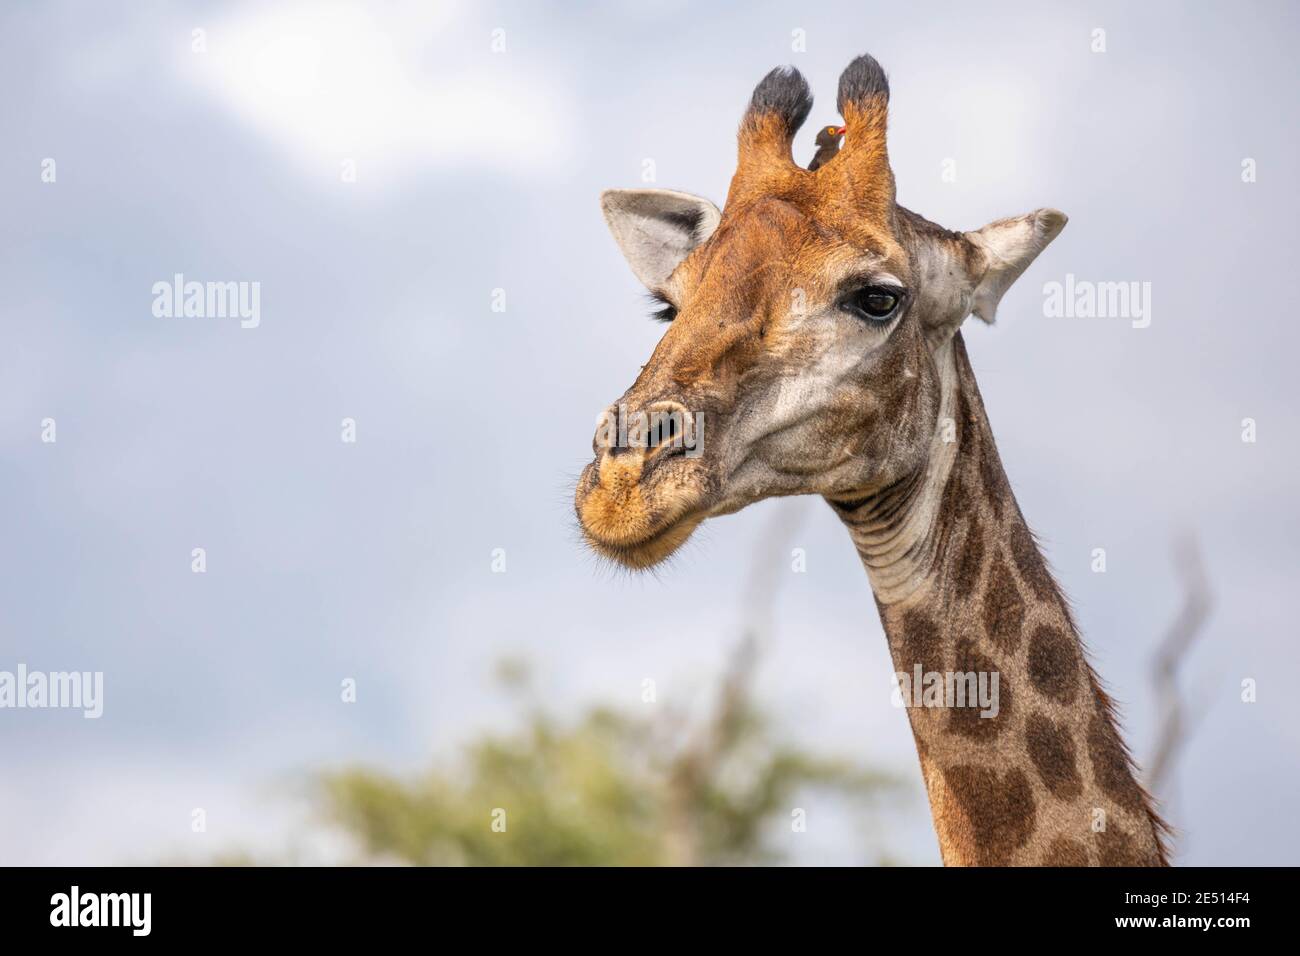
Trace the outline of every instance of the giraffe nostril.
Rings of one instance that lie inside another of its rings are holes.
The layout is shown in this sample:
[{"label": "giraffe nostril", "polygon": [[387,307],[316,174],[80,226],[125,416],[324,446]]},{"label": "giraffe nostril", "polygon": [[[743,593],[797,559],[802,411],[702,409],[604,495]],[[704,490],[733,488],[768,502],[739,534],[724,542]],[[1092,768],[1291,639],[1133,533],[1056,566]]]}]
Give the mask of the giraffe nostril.
[{"label": "giraffe nostril", "polygon": [[648,423],[647,442],[647,457],[664,460],[685,455],[698,430],[688,410],[678,402],[663,401],[650,404],[645,411]]},{"label": "giraffe nostril", "polygon": [[593,453],[596,458],[616,459],[631,453],[646,460],[674,458],[686,454],[694,447],[702,432],[698,419],[692,417],[684,406],[675,401],[656,401],[642,406],[635,411],[628,411],[626,406],[620,405],[608,411],[602,418],[592,443]]},{"label": "giraffe nostril", "polygon": [[669,416],[656,427],[652,427],[648,440],[648,448],[655,449],[672,445],[679,433],[675,417]]},{"label": "giraffe nostril", "polygon": [[597,427],[592,442],[592,450],[594,458],[599,459],[606,454],[613,456],[619,453],[620,427],[619,406],[610,406],[603,411],[597,421]]},{"label": "giraffe nostril", "polygon": [[679,457],[684,457],[686,453],[686,447],[679,442],[672,444],[666,444],[652,450],[653,461],[660,462]]}]

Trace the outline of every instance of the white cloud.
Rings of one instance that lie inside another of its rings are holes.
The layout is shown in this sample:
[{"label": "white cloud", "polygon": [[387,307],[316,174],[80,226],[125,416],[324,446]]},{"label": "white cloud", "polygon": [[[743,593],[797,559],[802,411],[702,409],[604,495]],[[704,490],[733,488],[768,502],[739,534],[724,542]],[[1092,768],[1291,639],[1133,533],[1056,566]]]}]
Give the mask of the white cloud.
[{"label": "white cloud", "polygon": [[[185,50],[178,59],[179,71],[264,135],[282,146],[304,168],[337,182],[343,160],[356,160],[359,180],[382,185],[425,166],[487,166],[520,171],[551,168],[567,155],[568,99],[537,75],[517,76],[513,53],[492,54],[487,29],[460,21],[457,9],[447,4],[396,4],[366,8],[352,3],[248,7],[206,29],[206,54]],[[426,51],[430,38],[459,40],[481,44],[481,55],[459,43],[456,65]]]}]

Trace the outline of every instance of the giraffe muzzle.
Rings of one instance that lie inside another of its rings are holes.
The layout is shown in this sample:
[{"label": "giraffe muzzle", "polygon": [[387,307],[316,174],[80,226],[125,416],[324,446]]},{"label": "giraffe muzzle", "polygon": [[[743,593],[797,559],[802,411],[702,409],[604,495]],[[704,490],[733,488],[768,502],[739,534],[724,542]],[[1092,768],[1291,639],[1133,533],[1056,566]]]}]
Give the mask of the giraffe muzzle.
[{"label": "giraffe muzzle", "polygon": [[631,411],[627,402],[607,410],[600,420],[593,443],[594,460],[586,468],[575,491],[575,506],[586,540],[596,552],[626,566],[640,569],[659,562],[683,543],[705,515],[706,465],[701,461],[703,429],[702,416],[694,416],[679,402],[658,400]]}]

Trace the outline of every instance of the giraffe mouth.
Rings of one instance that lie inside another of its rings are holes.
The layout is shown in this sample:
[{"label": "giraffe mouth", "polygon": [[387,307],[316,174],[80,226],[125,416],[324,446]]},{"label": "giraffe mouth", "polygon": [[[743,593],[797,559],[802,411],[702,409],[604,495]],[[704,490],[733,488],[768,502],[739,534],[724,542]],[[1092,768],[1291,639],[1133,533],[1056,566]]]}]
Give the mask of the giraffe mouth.
[{"label": "giraffe mouth", "polygon": [[597,554],[629,569],[642,570],[660,563],[681,547],[707,515],[701,477],[695,466],[683,459],[666,462],[648,476],[642,474],[641,463],[635,456],[622,456],[616,459],[605,456],[588,466],[579,480],[575,493],[575,508],[585,542]]},{"label": "giraffe mouth", "polygon": [[618,564],[633,570],[647,569],[665,560],[680,548],[704,519],[703,514],[678,519],[660,528],[646,537],[637,541],[616,543],[600,539],[587,526],[583,526],[584,537],[593,551]]}]

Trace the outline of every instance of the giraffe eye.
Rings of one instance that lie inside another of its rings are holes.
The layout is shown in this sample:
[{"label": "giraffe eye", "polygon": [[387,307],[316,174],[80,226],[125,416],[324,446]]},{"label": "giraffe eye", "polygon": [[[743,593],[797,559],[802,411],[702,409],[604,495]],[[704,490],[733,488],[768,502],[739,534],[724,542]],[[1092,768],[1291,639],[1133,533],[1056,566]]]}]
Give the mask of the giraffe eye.
[{"label": "giraffe eye", "polygon": [[877,286],[868,286],[852,291],[841,300],[839,306],[843,311],[874,324],[882,325],[887,323],[894,317],[902,300],[901,290]]}]

